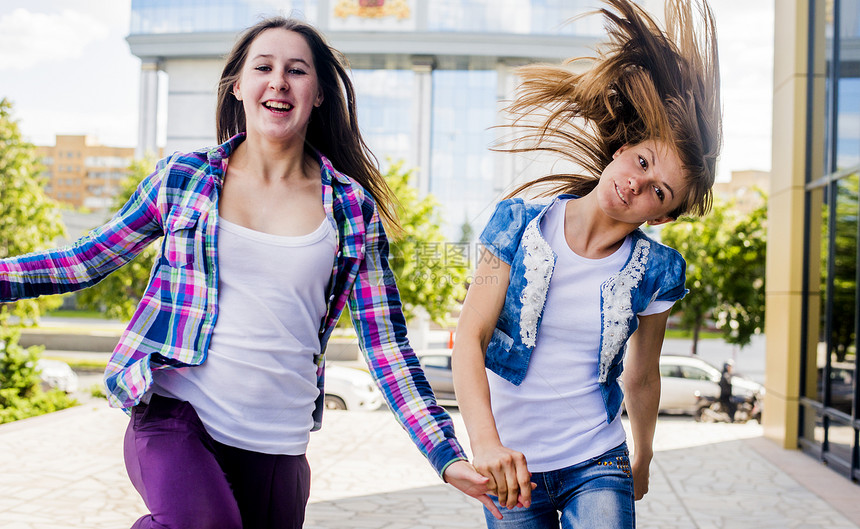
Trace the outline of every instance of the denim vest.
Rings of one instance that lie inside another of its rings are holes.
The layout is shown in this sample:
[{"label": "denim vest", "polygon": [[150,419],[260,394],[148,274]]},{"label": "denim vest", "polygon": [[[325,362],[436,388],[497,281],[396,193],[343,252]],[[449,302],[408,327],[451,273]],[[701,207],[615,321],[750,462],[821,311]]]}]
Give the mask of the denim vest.
[{"label": "denim vest", "polygon": [[[486,351],[485,366],[501,377],[516,385],[520,385],[526,375],[530,357],[535,345],[551,278],[557,257],[541,233],[540,222],[552,203],[561,198],[577,198],[571,195],[562,195],[550,202],[526,202],[520,197],[500,202],[479,240],[485,247],[511,267],[508,287],[503,308]],[[623,369],[623,359],[628,339],[638,326],[637,313],[644,311],[653,300],[676,301],[685,296],[685,262],[678,252],[654,241],[637,229],[632,233],[631,250],[624,267],[601,284],[601,319],[598,380],[606,409],[608,423],[616,417],[623,399],[623,393],[618,379]]]}]

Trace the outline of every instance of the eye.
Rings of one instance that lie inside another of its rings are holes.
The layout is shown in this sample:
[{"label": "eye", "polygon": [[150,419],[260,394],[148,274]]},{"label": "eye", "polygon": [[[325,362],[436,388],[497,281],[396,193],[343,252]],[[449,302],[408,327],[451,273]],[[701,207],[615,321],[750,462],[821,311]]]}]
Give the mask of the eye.
[{"label": "eye", "polygon": [[254,69],[258,71],[265,72],[271,71],[271,67],[267,65],[258,65],[260,66],[256,66]]},{"label": "eye", "polygon": [[640,156],[638,156],[638,161],[640,166],[643,170],[647,170],[648,168],[648,162],[644,157]]},{"label": "eye", "polygon": [[306,73],[305,71],[299,68],[292,68],[288,70],[289,73],[295,75],[305,75]]},{"label": "eye", "polygon": [[664,191],[657,186],[653,186],[656,195],[661,202],[664,201],[665,195]]}]

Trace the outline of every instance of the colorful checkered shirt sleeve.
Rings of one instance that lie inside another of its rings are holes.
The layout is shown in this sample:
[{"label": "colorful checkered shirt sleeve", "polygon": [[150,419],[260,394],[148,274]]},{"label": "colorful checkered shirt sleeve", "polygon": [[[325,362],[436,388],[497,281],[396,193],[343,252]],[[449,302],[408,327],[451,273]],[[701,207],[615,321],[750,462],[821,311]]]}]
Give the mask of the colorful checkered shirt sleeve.
[{"label": "colorful checkered shirt sleeve", "polygon": [[156,173],[143,180],[131,198],[119,212],[103,226],[95,229],[74,243],[64,247],[32,253],[0,261],[0,301],[7,302],[44,295],[64,293],[82,289],[95,284],[111,272],[130,261],[152,241],[162,235],[156,201],[159,185]]},{"label": "colorful checkered shirt sleeve", "polygon": [[366,200],[363,205],[374,209],[365,234],[365,255],[360,267],[349,302],[351,312],[361,348],[373,376],[377,380],[388,403],[400,423],[420,450],[440,474],[453,462],[467,459],[455,436],[451,418],[436,402],[430,387],[406,336],[406,325],[394,276],[388,262],[389,247],[379,215],[372,200]]}]

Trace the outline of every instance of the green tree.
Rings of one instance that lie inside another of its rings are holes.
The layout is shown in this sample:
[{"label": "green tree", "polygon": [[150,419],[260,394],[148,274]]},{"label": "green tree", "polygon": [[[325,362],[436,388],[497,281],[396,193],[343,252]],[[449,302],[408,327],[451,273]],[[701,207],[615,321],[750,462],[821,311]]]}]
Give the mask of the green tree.
[{"label": "green tree", "polygon": [[[44,193],[44,178],[40,175],[41,167],[33,145],[23,140],[18,124],[12,117],[12,104],[5,98],[0,101],[0,259],[20,255],[50,247],[55,239],[65,235],[65,227],[61,219],[58,204]],[[23,322],[36,321],[41,313],[47,308],[58,306],[60,302],[59,298],[52,296],[33,300],[21,300],[13,304],[3,304],[2,313],[9,310]],[[9,319],[3,319],[0,325],[7,326]]]},{"label": "green tree", "polygon": [[[152,267],[158,254],[157,244],[150,244],[145,250],[131,261],[92,287],[81,291],[77,297],[78,307],[103,312],[106,317],[129,321],[143,295],[147,284]],[[143,178],[150,173],[155,164],[152,159],[134,160],[129,167],[129,174],[121,185],[121,190],[114,201],[114,209],[119,210],[130,198]]]},{"label": "green tree", "polygon": [[[65,233],[56,203],[45,195],[35,147],[23,140],[17,123],[12,117],[12,104],[3,98],[0,102],[0,258],[7,258],[43,249]],[[20,333],[19,327],[24,322],[37,320],[43,309],[57,305],[59,301],[56,296],[34,300],[25,300],[3,304],[0,310],[0,423],[16,420],[76,405],[75,401],[58,390],[42,391],[37,364],[41,348],[33,347],[25,349],[18,344]],[[10,314],[18,317],[10,321]]]},{"label": "green tree", "polygon": [[719,254],[721,270],[723,274],[718,305],[715,311],[717,328],[721,328],[725,342],[743,347],[749,343],[753,335],[761,332],[764,327],[765,301],[765,273],[767,204],[763,199],[761,204],[748,215],[739,217],[731,232],[729,239]]},{"label": "green tree", "polygon": [[388,184],[399,201],[397,212],[404,230],[399,238],[391,243],[390,254],[390,264],[397,280],[405,317],[409,321],[415,314],[416,307],[422,307],[433,321],[443,325],[449,313],[464,296],[470,259],[469,243],[454,243],[446,240],[442,230],[442,221],[439,204],[431,194],[421,199],[416,189],[408,184],[414,171],[403,169],[403,161],[391,164],[385,175]]},{"label": "green tree", "polygon": [[[832,310],[833,315],[830,322],[830,346],[838,361],[844,361],[849,353],[853,351],[855,339],[855,302],[857,294],[858,206],[860,199],[860,175],[855,173],[839,180],[835,195],[835,206],[836,212],[833,224],[834,234],[833,259],[832,268],[827,266],[828,260],[828,236],[830,212],[828,207],[824,208],[822,222],[824,233],[821,255],[822,262],[821,287],[822,299],[831,296]],[[827,290],[827,273],[832,271],[832,290]],[[821,331],[823,337],[827,327],[822,324]]]},{"label": "green tree", "polygon": [[745,216],[738,213],[731,204],[715,200],[711,214],[700,218],[684,218],[663,227],[660,235],[663,242],[679,251],[687,262],[687,287],[690,291],[678,305],[681,327],[691,330],[693,335],[693,354],[697,353],[699,334],[708,319],[713,319],[728,343],[743,346],[750,342],[752,335],[762,331],[764,317],[766,222],[766,203]]}]

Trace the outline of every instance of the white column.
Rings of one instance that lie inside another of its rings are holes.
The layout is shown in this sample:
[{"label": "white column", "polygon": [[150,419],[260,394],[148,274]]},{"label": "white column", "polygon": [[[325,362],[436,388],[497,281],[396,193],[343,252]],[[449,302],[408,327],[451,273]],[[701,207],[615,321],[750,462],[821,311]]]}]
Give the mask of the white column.
[{"label": "white column", "polygon": [[157,127],[159,80],[160,63],[156,60],[150,60],[144,59],[141,65],[140,85],[138,141],[135,155],[138,159],[149,153],[157,153]]},{"label": "white column", "polygon": [[434,57],[413,57],[412,62],[412,68],[414,73],[413,104],[412,114],[413,120],[412,135],[411,162],[419,167],[416,175],[418,181],[413,183],[419,191],[420,196],[425,196],[430,190],[430,165],[432,110],[432,72],[435,65]]}]

